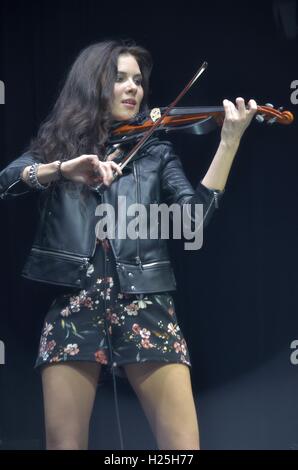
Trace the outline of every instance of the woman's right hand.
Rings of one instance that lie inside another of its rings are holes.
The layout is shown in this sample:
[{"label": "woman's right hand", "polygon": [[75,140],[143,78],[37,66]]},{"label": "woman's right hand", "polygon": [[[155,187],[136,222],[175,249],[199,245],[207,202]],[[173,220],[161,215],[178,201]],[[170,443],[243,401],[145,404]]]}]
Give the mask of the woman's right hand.
[{"label": "woman's right hand", "polygon": [[[61,172],[64,177],[74,182],[86,184],[90,186],[96,186],[103,183],[108,186],[113,182],[113,170],[120,175],[122,175],[122,171],[119,165],[112,161],[107,161],[103,162],[99,160],[97,155],[89,154],[87,155],[82,155],[71,160],[63,161],[60,167]],[[116,150],[108,158],[114,158],[121,152]]]}]

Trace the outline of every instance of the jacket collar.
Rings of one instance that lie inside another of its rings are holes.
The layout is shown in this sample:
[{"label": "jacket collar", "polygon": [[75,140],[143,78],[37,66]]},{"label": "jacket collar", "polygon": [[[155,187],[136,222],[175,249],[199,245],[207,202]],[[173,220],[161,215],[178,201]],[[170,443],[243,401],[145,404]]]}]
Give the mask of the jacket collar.
[{"label": "jacket collar", "polygon": [[[131,168],[132,166],[132,162],[137,160],[146,156],[148,149],[152,146],[158,145],[157,144],[161,141],[156,137],[152,137],[148,139],[148,140],[141,148],[128,164],[127,163],[126,168]],[[121,145],[120,143],[121,152],[113,161],[118,164],[121,163],[122,160],[135,145],[136,145],[137,141],[132,144],[133,143],[128,143]],[[115,146],[109,146],[107,150],[107,154],[111,153],[115,150]]]}]

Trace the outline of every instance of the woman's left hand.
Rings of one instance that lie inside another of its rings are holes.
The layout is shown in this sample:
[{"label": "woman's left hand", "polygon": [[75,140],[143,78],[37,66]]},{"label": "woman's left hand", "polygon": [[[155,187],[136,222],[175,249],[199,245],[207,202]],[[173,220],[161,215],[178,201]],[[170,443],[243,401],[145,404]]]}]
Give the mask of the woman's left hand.
[{"label": "woman's left hand", "polygon": [[239,97],[236,100],[236,106],[230,101],[226,99],[222,102],[225,110],[225,117],[221,133],[221,138],[223,142],[229,145],[238,145],[243,134],[246,129],[249,125],[251,121],[257,110],[257,104],[255,100],[251,99],[248,103],[247,109],[243,98]]}]

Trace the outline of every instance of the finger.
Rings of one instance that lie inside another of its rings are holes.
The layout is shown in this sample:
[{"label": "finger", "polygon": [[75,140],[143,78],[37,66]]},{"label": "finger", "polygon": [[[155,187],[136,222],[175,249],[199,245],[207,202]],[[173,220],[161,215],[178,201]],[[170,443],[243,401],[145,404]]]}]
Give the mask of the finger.
[{"label": "finger", "polygon": [[235,108],[232,102],[226,99],[224,101],[223,99],[223,104],[225,111],[225,115],[226,119],[230,120],[234,120],[235,118]]},{"label": "finger", "polygon": [[102,164],[105,165],[106,177],[104,178],[104,182],[106,185],[110,185],[113,179],[113,172],[110,163]]},{"label": "finger", "polygon": [[102,183],[104,175],[98,164],[92,164],[91,166],[84,171],[85,179],[86,177],[87,184],[91,185],[98,184]]},{"label": "finger", "polygon": [[248,103],[248,108],[250,112],[254,114],[257,110],[257,104],[255,100],[254,99],[250,99]]},{"label": "finger", "polygon": [[120,175],[122,175],[122,170],[120,166],[114,162],[110,162],[110,164],[116,172]]},{"label": "finger", "polygon": [[105,181],[107,176],[107,172],[105,166],[98,161],[96,175],[96,179],[103,181],[105,185]]},{"label": "finger", "polygon": [[86,156],[86,163],[85,168],[95,175],[100,175],[100,173],[98,163],[99,161],[96,155],[90,155]]},{"label": "finger", "polygon": [[245,117],[246,113],[245,101],[244,100],[242,97],[237,97],[236,100],[236,104],[238,112],[241,117]]},{"label": "finger", "polygon": [[92,164],[93,163],[97,162],[98,158],[98,156],[97,155],[89,154],[87,155],[82,155],[81,158],[82,158],[88,162]]}]

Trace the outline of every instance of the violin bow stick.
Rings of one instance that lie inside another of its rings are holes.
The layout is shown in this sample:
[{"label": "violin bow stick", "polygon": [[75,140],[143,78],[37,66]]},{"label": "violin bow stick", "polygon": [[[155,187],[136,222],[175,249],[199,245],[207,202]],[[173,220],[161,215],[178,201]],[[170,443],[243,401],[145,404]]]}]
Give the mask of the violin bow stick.
[{"label": "violin bow stick", "polygon": [[[157,119],[149,130],[145,134],[140,141],[136,144],[122,161],[119,165],[122,170],[130,161],[154,132],[158,126],[162,123],[163,120],[176,105],[180,100],[188,91],[193,85],[204,71],[207,69],[208,64],[205,60],[192,78],[172,103],[169,104],[162,115],[160,115],[160,111],[156,108],[159,114]],[[95,188],[97,192],[102,193],[107,187],[102,183]],[[113,182],[117,177],[118,175],[115,171],[113,174]]]},{"label": "violin bow stick", "polygon": [[169,104],[162,115],[156,120],[152,126],[142,138],[123,160],[120,164],[121,169],[125,167],[138,151],[154,132],[162,122],[165,116],[167,116],[169,113],[176,105],[180,100],[188,91],[196,81],[202,73],[206,70],[208,64],[205,60],[196,73],[189,82],[175,99],[172,103]]}]

